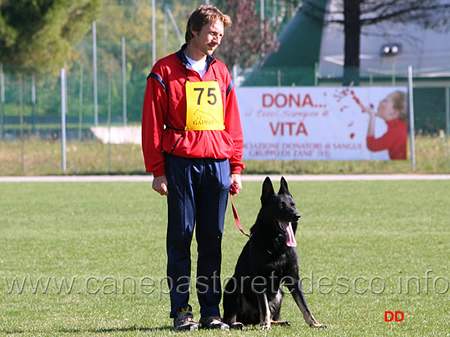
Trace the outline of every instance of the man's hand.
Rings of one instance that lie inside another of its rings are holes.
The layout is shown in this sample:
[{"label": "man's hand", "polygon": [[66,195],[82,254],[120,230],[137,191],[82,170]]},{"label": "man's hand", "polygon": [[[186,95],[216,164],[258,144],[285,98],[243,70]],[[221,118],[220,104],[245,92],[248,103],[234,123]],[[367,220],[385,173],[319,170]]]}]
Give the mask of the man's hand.
[{"label": "man's hand", "polygon": [[233,185],[235,189],[237,195],[242,188],[241,177],[239,174],[238,174],[231,174],[231,185]]},{"label": "man's hand", "polygon": [[164,174],[163,176],[155,177],[153,180],[152,184],[152,188],[161,195],[163,196],[167,196],[168,194],[168,183],[167,178]]}]

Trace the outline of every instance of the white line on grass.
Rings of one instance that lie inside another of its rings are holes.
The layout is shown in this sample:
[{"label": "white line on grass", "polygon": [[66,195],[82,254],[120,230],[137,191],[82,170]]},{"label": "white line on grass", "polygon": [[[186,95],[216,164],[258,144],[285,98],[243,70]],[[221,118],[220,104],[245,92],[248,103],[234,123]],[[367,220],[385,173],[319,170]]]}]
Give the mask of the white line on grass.
[{"label": "white line on grass", "polygon": [[[153,179],[152,175],[92,175],[90,176],[7,176],[0,177],[0,182],[151,182]],[[450,180],[450,174],[385,174],[381,175],[377,174],[372,175],[364,174],[358,175],[283,175],[289,181],[344,181],[367,180]],[[247,175],[243,174],[242,181],[263,181],[268,176],[273,180],[279,180],[282,175]]]}]

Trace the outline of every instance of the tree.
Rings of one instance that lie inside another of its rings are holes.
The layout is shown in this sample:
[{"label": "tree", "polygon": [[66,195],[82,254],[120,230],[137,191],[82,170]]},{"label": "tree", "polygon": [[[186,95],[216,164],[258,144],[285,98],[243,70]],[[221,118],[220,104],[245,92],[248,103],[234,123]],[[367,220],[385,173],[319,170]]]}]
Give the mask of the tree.
[{"label": "tree", "polygon": [[234,66],[239,66],[244,69],[258,62],[274,48],[276,41],[276,34],[279,28],[290,19],[290,14],[293,15],[294,9],[298,4],[299,0],[281,0],[278,7],[273,6],[264,8],[265,15],[263,22],[261,22],[260,9],[260,0],[217,0],[217,7],[223,12],[231,17],[233,23],[232,27],[228,28],[220,47],[217,51],[218,57],[226,63],[231,68]]},{"label": "tree", "polygon": [[359,82],[360,73],[359,69],[360,65],[360,45],[361,27],[362,23],[360,19],[361,13],[360,5],[363,0],[344,0],[344,32],[345,36],[344,49],[344,75],[343,82],[345,86],[355,81]]},{"label": "tree", "polygon": [[[240,64],[245,66],[250,62],[253,55],[261,51],[261,46],[260,35],[258,31],[259,26],[259,20],[254,6],[255,0],[229,1],[231,0],[219,0],[218,6],[221,10],[232,18],[233,25],[226,30],[221,46],[216,53],[218,57],[230,67]],[[245,30],[241,28],[245,26]]]},{"label": "tree", "polygon": [[328,22],[335,22],[343,25],[345,37],[344,48],[344,68],[343,85],[359,85],[360,43],[360,38],[364,31],[365,26],[372,25],[383,21],[400,22],[413,22],[426,28],[439,29],[448,29],[450,4],[448,1],[436,0],[406,0],[402,1],[390,0],[386,1],[376,0],[337,0],[333,2],[337,8],[330,12],[334,17]]},{"label": "tree", "polygon": [[48,0],[42,1],[24,0],[20,1],[14,0],[2,0],[0,4],[0,62],[11,65],[28,67],[35,72],[39,72],[45,67],[60,67],[71,58],[71,50],[74,44],[84,37],[85,33],[89,31],[92,22],[96,17],[99,6],[99,0]]},{"label": "tree", "polygon": [[[152,68],[152,13],[151,2],[147,0],[100,0],[101,8],[97,22],[97,49],[99,85],[99,95],[106,95],[107,74],[112,74],[113,88],[113,108],[121,109],[121,94],[114,95],[114,90],[120,92],[122,59],[121,40],[124,36],[126,43],[126,50],[127,116],[132,121],[137,121],[141,119],[142,109],[141,103],[146,84],[146,79]],[[163,6],[161,2],[156,1],[155,15],[156,27],[156,51],[157,59],[164,57],[162,48],[165,34]],[[180,30],[185,27],[187,19],[194,8],[192,4],[187,4],[185,0],[172,0],[170,7],[172,13]],[[92,40],[88,38],[74,48],[77,55],[77,63],[84,65],[85,69],[92,69]],[[180,50],[180,44],[172,25],[168,22],[167,50],[167,54]],[[105,111],[99,111],[100,116]]]}]

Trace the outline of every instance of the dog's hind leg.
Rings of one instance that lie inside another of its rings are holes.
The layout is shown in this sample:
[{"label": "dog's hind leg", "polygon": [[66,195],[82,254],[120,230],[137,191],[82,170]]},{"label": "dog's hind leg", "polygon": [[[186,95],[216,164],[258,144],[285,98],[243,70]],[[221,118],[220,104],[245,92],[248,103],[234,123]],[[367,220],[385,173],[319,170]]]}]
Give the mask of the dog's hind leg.
[{"label": "dog's hind leg", "polygon": [[224,317],[224,322],[229,325],[233,329],[237,329],[241,330],[244,328],[244,324],[237,322],[237,313],[241,310],[242,306],[242,300],[241,289],[237,285],[237,280],[233,277],[228,283],[225,288],[223,297]]},{"label": "dog's hind leg", "polygon": [[261,293],[257,295],[260,312],[260,328],[266,330],[266,329],[270,329],[271,323],[271,314],[269,304],[266,293]]},{"label": "dog's hind leg", "polygon": [[282,326],[292,326],[292,323],[288,321],[276,321],[272,320],[271,323],[271,325]]},{"label": "dog's hind leg", "polygon": [[278,291],[277,295],[271,300],[269,304],[271,312],[272,319],[271,320],[271,325],[286,326],[291,326],[292,324],[288,321],[280,321],[280,316],[281,310],[284,294],[281,288]]}]

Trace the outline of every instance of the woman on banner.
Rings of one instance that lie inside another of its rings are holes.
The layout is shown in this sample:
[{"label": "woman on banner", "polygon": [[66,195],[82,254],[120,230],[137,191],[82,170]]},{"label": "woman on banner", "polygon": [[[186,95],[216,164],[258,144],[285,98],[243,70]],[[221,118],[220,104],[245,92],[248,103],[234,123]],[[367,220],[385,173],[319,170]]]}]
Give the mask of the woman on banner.
[{"label": "woman on banner", "polygon": [[[397,159],[407,159],[407,150],[406,146],[407,140],[407,101],[405,92],[397,90],[385,97],[379,104],[376,113],[371,105],[368,107],[357,101],[363,112],[369,114],[369,121],[366,140],[367,148],[371,151],[377,151],[388,150],[390,160]],[[379,117],[385,121],[387,125],[387,132],[378,138],[375,138],[375,117]]]}]

